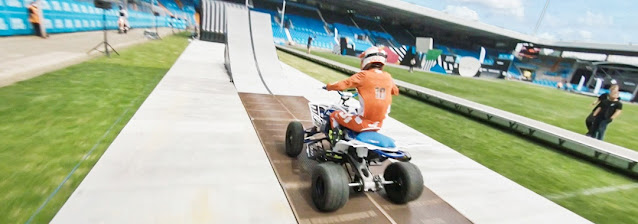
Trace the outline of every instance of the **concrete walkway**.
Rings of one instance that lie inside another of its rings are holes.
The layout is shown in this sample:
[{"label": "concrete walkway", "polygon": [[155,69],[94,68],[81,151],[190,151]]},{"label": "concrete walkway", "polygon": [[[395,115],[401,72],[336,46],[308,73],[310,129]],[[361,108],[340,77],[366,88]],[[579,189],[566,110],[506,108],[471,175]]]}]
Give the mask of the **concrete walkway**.
[{"label": "concrete walkway", "polygon": [[[92,31],[90,32],[83,32],[59,34],[52,34],[48,39],[44,39],[34,36],[27,36],[5,37],[0,38],[0,87],[6,86],[21,81],[28,79],[87,60],[93,57],[103,55],[95,50],[91,54],[87,54],[90,50],[103,41],[103,31]],[[141,43],[148,40],[143,36],[144,29],[133,29],[127,34],[118,34],[117,31],[111,30],[107,31],[108,42],[118,51],[132,45]],[[172,34],[171,28],[158,28],[161,37]]]},{"label": "concrete walkway", "polygon": [[193,41],[150,95],[54,218],[51,223],[296,223],[295,218],[244,107],[224,68],[224,44]]}]

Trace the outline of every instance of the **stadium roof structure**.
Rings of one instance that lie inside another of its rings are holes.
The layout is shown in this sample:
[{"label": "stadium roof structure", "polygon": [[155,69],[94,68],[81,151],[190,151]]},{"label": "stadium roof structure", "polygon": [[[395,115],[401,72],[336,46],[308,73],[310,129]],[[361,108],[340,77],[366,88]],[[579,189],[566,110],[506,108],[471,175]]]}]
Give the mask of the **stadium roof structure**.
[{"label": "stadium roof structure", "polygon": [[544,39],[476,21],[467,20],[451,16],[443,12],[399,0],[354,0],[350,1],[336,0],[313,1],[316,2],[321,2],[322,5],[330,4],[335,6],[340,9],[350,9],[354,10],[359,14],[363,13],[373,17],[379,16],[386,20],[396,20],[418,24],[426,24],[431,27],[442,28],[449,31],[459,33],[463,33],[469,36],[481,38],[489,38],[493,40],[505,42],[510,46],[512,42],[527,42],[532,43],[540,47],[550,48],[555,50],[610,54],[615,55],[638,56],[638,45],[631,45],[576,42],[554,41]]}]

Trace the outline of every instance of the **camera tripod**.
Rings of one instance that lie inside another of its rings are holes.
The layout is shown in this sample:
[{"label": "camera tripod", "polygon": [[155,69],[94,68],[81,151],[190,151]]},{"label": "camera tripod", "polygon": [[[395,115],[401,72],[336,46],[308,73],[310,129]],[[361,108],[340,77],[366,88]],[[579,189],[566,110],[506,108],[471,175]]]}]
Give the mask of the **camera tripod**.
[{"label": "camera tripod", "polygon": [[[106,54],[106,56],[110,57],[110,55],[109,48],[119,56],[119,54],[108,42],[107,36],[106,17],[106,11],[107,10],[103,9],[103,26],[104,40],[93,48],[88,52],[86,53],[90,53],[92,51],[98,51]],[[104,51],[101,51],[97,48],[100,48],[103,44],[104,46]]]}]

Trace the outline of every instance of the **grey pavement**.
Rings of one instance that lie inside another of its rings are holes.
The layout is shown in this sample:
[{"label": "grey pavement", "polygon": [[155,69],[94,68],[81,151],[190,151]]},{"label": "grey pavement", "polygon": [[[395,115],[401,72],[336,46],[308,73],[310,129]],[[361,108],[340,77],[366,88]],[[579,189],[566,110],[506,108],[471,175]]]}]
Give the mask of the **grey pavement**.
[{"label": "grey pavement", "polygon": [[[59,34],[51,34],[49,38],[45,39],[34,36],[24,36],[4,37],[0,38],[0,87],[9,85],[16,82],[25,80],[87,60],[93,57],[103,55],[96,51],[92,51],[90,55],[86,53],[103,41],[104,36],[103,31],[92,31],[90,32],[83,32]],[[117,31],[111,30],[107,31],[108,42],[117,50],[121,50],[132,45],[141,43],[148,40],[143,36],[144,29],[134,29],[126,34],[118,34]],[[161,36],[172,34],[171,28],[159,28],[158,31]]]},{"label": "grey pavement", "polygon": [[250,120],[234,87],[229,81],[223,65],[224,44],[193,41],[150,95],[54,218],[51,223],[296,223],[295,218]]}]

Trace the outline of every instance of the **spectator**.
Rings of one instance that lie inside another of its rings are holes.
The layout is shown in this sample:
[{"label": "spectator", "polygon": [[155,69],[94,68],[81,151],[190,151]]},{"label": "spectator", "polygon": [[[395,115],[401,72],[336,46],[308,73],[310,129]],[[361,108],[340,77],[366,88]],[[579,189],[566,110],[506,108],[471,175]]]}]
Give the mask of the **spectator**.
[{"label": "spectator", "polygon": [[563,79],[557,83],[557,88],[560,89],[564,90],[568,90],[568,84],[566,79]]},{"label": "spectator", "polygon": [[127,33],[127,32],[129,29],[128,18],[127,20],[128,15],[127,11],[121,4],[119,7],[120,10],[119,13],[118,25],[119,29],[119,33]]},{"label": "spectator", "polygon": [[194,30],[195,34],[194,35],[194,39],[197,38],[199,38],[200,34],[200,16],[199,12],[195,12],[194,19],[195,19],[194,24]]},{"label": "spectator", "polygon": [[[594,130],[591,129],[593,125],[594,121],[594,119],[593,112],[600,107],[600,103],[606,100],[608,100],[609,96],[609,93],[604,93],[599,96],[591,105],[595,105],[591,112],[586,119],[586,126],[588,130],[588,134]],[[610,87],[610,92],[617,91],[619,90],[619,86],[616,84],[615,80],[612,80],[612,84]]]},{"label": "spectator", "polygon": [[410,60],[410,64],[409,71],[411,74],[413,71],[414,65],[415,67],[416,62],[415,58],[413,58]]},{"label": "spectator", "polygon": [[43,38],[47,38],[43,35],[40,22],[41,20],[41,12],[38,6],[38,2],[34,0],[28,7],[29,15],[29,21],[32,25],[36,35]]},{"label": "spectator", "polygon": [[308,37],[307,46],[307,52],[309,55],[310,51],[311,45],[314,38],[310,36]]},{"label": "spectator", "polygon": [[619,92],[617,88],[610,92],[608,99],[601,102],[599,107],[595,109],[593,113],[594,119],[591,130],[587,135],[591,137],[603,140],[606,129],[609,123],[610,123],[620,115],[622,111],[622,103],[618,100]]}]

